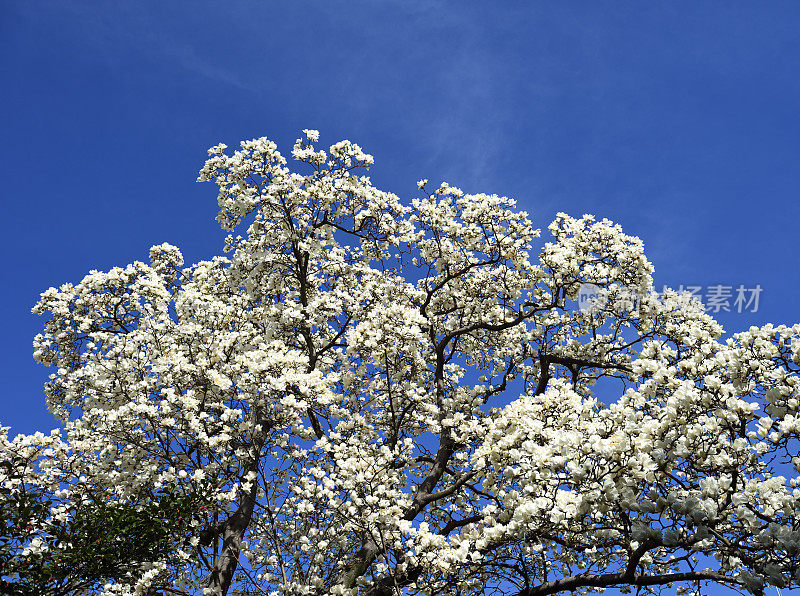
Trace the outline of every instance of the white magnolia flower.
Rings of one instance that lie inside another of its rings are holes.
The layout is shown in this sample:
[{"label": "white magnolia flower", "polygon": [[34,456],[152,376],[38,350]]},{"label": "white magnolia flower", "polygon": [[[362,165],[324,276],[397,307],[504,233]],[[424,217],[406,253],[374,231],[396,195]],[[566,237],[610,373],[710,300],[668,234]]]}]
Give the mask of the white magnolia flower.
[{"label": "white magnolia flower", "polygon": [[[695,302],[672,291],[657,300],[642,242],[608,220],[559,214],[548,228],[551,238],[537,246],[540,232],[510,198],[418,183],[423,196],[407,202],[373,186],[365,172],[374,159],[348,140],[318,151],[319,132],[308,129],[292,148],[293,169],[269,139],[248,140],[230,154],[222,143],[212,148],[198,179],[217,184],[220,225],[231,233],[224,245],[227,255],[184,267],[181,251],[167,243],[151,248],[149,263],[137,262],[44,291],[33,311],[44,316],[44,330],[34,339],[34,357],[55,370],[45,388],[47,405],[60,421],[61,432],[9,438],[7,427],[0,431],[0,485],[9,499],[24,494],[52,494],[52,507],[24,547],[31,553],[47,551],[46,520],[67,520],[79,504],[102,499],[127,506],[183,498],[192,509],[169,553],[158,551],[94,592],[112,595],[163,592],[234,594],[254,577],[262,593],[291,595],[483,592],[529,585],[525,596],[630,583],[657,586],[683,577],[688,583],[713,581],[758,593],[764,585],[797,586],[794,562],[800,552],[800,481],[798,477],[800,325],[755,327],[721,342],[722,328]],[[640,295],[639,309],[603,307],[587,317],[574,302],[583,284],[595,286],[619,306]],[[683,562],[700,553],[713,569],[688,571]]]}]

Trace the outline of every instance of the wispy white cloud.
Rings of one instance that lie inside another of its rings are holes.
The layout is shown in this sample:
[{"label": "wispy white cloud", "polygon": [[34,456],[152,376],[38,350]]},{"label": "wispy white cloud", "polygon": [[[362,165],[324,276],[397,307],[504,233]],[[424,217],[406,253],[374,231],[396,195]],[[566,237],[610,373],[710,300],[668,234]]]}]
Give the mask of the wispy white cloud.
[{"label": "wispy white cloud", "polygon": [[212,81],[248,91],[256,91],[258,86],[241,77],[237,69],[226,68],[200,55],[196,45],[197,39],[170,31],[156,9],[144,3],[99,3],[82,0],[74,0],[66,3],[55,0],[45,0],[41,2],[26,4],[19,7],[20,13],[31,22],[46,22],[61,21],[63,30],[69,31],[113,71],[121,69],[123,58],[132,56],[140,63],[140,57],[157,64],[167,62],[187,72],[202,76]]}]

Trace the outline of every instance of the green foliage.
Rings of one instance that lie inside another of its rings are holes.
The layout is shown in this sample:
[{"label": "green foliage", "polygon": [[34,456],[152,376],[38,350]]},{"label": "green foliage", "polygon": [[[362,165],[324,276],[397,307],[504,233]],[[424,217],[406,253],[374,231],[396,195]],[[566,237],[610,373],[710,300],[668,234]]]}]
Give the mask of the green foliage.
[{"label": "green foliage", "polygon": [[[65,595],[84,588],[96,587],[111,580],[124,581],[127,575],[149,561],[175,558],[180,547],[185,546],[192,531],[192,520],[202,518],[206,509],[206,501],[201,493],[181,494],[172,486],[128,502],[108,502],[99,494],[92,494],[80,504],[69,509],[61,519],[51,516],[54,497],[20,483],[17,488],[0,487],[0,593],[15,596]],[[7,479],[25,481],[18,462],[2,461],[0,465],[5,469]],[[34,541],[43,545],[41,550],[26,554],[22,551]]]}]

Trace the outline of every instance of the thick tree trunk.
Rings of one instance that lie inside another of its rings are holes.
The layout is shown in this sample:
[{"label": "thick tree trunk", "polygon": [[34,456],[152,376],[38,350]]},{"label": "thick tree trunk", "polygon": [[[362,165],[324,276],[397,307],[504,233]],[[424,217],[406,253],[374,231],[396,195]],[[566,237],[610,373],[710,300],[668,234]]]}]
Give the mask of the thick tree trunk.
[{"label": "thick tree trunk", "polygon": [[[214,591],[215,596],[226,596],[233,580],[238,564],[242,540],[251,522],[258,494],[259,485],[256,479],[252,479],[249,491],[241,495],[239,505],[234,513],[224,525],[222,529],[222,546],[219,556],[215,558],[209,583],[209,587]],[[264,434],[253,443],[255,456],[244,471],[245,480],[253,473],[258,473],[260,464],[260,454],[266,440],[266,435],[272,427],[272,421],[262,419],[262,414],[257,411],[256,416]]]},{"label": "thick tree trunk", "polygon": [[237,569],[242,540],[252,518],[258,490],[258,483],[253,481],[250,491],[243,496],[239,506],[234,514],[225,525],[222,535],[222,546],[219,556],[215,559],[209,583],[209,587],[213,589],[215,595],[226,596],[232,582],[234,574]]}]

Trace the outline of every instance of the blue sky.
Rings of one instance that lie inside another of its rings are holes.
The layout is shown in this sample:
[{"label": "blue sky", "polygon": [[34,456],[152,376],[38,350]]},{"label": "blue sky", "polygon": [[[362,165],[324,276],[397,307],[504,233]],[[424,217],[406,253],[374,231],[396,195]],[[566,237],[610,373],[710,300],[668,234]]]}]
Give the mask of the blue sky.
[{"label": "blue sky", "polygon": [[52,428],[40,390],[48,371],[32,363],[31,340],[42,324],[29,310],[46,287],[80,279],[89,271],[146,259],[149,246],[166,241],[180,246],[189,263],[221,253],[223,234],[215,222],[215,187],[194,182],[210,145],[262,136],[275,140],[287,155],[302,128],[319,128],[324,145],[347,137],[374,155],[373,182],[406,198],[413,197],[418,179],[445,180],[468,191],[512,195],[544,229],[558,211],[608,217],[643,239],[659,284],[762,286],[758,312],[724,313],[719,317],[729,332],[767,323],[798,322],[797,224],[800,219],[800,76],[799,4],[791,2],[430,2],[414,1],[284,2],[129,2],[5,0],[0,20],[1,188],[4,217],[5,282],[0,304],[5,335],[0,362],[5,383],[0,421],[22,432]]}]

